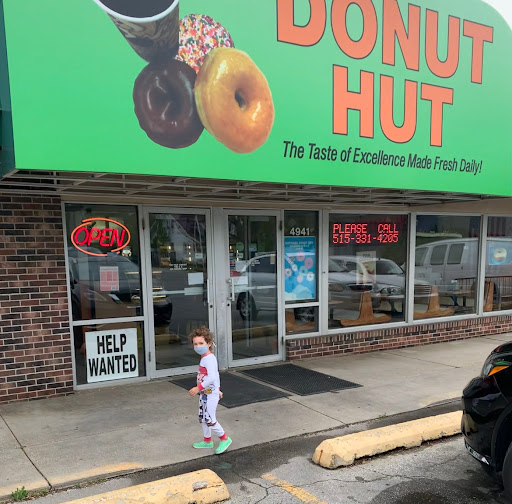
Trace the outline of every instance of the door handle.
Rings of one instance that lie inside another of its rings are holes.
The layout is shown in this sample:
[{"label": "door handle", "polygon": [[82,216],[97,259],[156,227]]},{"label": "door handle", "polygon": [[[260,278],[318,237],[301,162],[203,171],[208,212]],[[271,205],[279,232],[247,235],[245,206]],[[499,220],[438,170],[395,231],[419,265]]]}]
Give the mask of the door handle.
[{"label": "door handle", "polygon": [[235,284],[233,280],[233,278],[230,278],[226,281],[229,283],[230,287],[230,294],[229,298],[233,303],[235,300]]}]

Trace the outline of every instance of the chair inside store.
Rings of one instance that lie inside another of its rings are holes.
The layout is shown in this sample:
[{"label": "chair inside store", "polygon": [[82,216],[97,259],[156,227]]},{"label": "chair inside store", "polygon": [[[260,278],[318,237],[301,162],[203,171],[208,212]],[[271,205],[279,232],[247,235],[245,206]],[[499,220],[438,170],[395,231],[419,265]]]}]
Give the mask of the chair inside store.
[{"label": "chair inside store", "polygon": [[285,319],[286,331],[287,333],[308,332],[314,331],[316,327],[314,322],[298,322],[293,310],[285,310]]},{"label": "chair inside store", "polygon": [[426,311],[414,311],[414,319],[431,318],[449,316],[453,314],[455,310],[455,307],[441,308],[439,300],[439,296],[438,287],[430,285],[426,286],[422,285],[420,286],[415,286],[415,306],[420,298],[427,298],[428,302],[427,309]]},{"label": "chair inside store", "polygon": [[486,312],[493,311],[493,299],[495,290],[495,286],[494,282],[486,280],[485,282],[484,289],[484,306],[483,311]]},{"label": "chair inside store", "polygon": [[486,276],[486,286],[484,292],[485,294],[484,311],[488,311],[510,309],[512,306],[512,276],[503,275],[499,276]]},{"label": "chair inside store", "polygon": [[340,324],[347,327],[354,326],[386,323],[391,320],[391,314],[375,314],[373,310],[372,298],[369,290],[362,293],[361,298],[358,318],[354,320],[350,319],[344,319],[340,320]]}]

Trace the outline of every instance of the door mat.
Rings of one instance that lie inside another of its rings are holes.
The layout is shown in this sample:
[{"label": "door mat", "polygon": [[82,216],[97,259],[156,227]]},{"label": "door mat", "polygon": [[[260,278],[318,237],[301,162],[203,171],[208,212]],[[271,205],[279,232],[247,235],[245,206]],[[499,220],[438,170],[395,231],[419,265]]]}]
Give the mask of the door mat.
[{"label": "door mat", "polygon": [[330,391],[361,387],[361,385],[292,364],[284,364],[243,370],[238,372],[252,377],[256,379],[286,390],[295,394],[303,396]]},{"label": "door mat", "polygon": [[[227,408],[231,408],[244,405],[271,400],[289,396],[284,391],[278,390],[231,373],[227,372],[224,373],[220,372],[221,384],[221,389],[224,397],[220,400],[219,404]],[[170,380],[169,382],[188,390],[196,385],[196,375],[190,376],[177,379]]]}]

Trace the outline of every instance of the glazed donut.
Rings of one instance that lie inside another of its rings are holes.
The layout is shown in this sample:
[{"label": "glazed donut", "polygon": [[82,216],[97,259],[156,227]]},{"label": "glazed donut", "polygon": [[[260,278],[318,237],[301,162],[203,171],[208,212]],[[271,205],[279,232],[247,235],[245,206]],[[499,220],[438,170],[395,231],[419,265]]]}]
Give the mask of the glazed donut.
[{"label": "glazed donut", "polygon": [[219,23],[209,16],[198,14],[190,14],[180,20],[180,26],[179,49],[176,59],[180,60],[192,67],[197,73],[202,65],[205,57],[212,50],[217,47],[234,47],[233,41],[228,31]]},{"label": "glazed donut", "polygon": [[231,150],[238,153],[249,153],[257,149],[265,143],[271,131],[274,119],[274,108],[271,92],[266,78],[247,53],[233,48],[217,48],[212,50],[206,58],[198,74],[195,87],[196,106],[203,125],[213,136]]},{"label": "glazed donut", "polygon": [[133,92],[134,107],[140,126],[146,133],[149,138],[160,145],[170,148],[181,148],[186,147],[196,142],[204,129],[197,112],[193,90],[196,79],[196,74],[192,68],[180,61],[171,59],[151,63],[145,67],[136,79]]}]

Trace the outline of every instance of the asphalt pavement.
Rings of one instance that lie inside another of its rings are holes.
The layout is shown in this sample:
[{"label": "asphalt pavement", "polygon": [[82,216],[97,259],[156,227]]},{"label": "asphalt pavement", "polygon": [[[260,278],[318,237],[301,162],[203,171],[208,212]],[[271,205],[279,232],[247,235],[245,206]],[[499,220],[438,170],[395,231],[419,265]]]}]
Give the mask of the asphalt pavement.
[{"label": "asphalt pavement", "polygon": [[[372,504],[434,504],[509,504],[502,489],[465,450],[462,435],[424,444],[418,448],[396,451],[376,457],[356,461],[354,465],[334,470],[326,470],[311,462],[311,454],[327,433],[321,433],[284,439],[232,451],[221,457],[206,457],[166,467],[133,473],[128,475],[57,491],[33,499],[33,504],[61,504],[80,499],[93,499],[98,502],[98,495],[117,491],[205,469],[213,471],[223,480],[230,493],[229,504],[298,504],[303,501],[312,504],[345,504],[349,503]],[[338,430],[345,431],[381,427],[392,421],[409,421],[419,416],[423,410],[352,425]],[[446,404],[432,408],[432,412],[443,413],[455,405]]]},{"label": "asphalt pavement", "polygon": [[[118,386],[77,392],[72,396],[0,406],[0,500],[6,500],[15,488],[37,491],[69,487],[81,482],[91,482],[123,474],[128,474],[197,461],[199,465],[221,464],[227,454],[219,457],[192,448],[191,444],[201,438],[201,430],[197,420],[197,399],[189,397],[186,390],[163,379],[142,384]],[[404,413],[414,416],[432,416],[441,408],[453,411],[465,385],[480,372],[483,361],[490,351],[501,343],[512,339],[511,333],[444,343],[357,355],[318,358],[295,363],[301,366],[357,383],[363,387],[303,396],[291,394],[287,397],[230,408],[219,406],[218,417],[234,442],[227,453],[266,443],[300,437],[311,439],[311,433],[319,433],[318,440],[367,427],[375,420],[381,424],[393,424]]]}]

